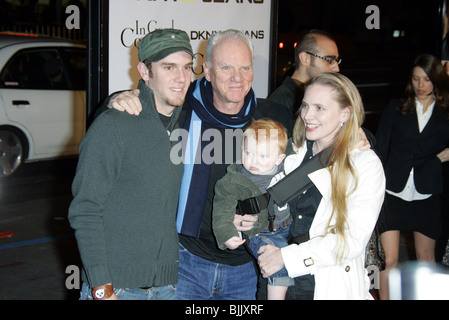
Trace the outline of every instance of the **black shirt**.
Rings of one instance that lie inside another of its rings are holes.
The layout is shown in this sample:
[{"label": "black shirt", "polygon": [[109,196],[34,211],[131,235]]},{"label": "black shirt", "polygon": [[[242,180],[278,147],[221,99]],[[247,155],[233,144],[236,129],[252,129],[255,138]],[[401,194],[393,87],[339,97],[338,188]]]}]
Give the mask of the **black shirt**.
[{"label": "black shirt", "polygon": [[[295,198],[289,202],[290,210],[292,215],[293,221],[290,229],[290,233],[289,237],[293,237],[304,234],[308,232],[310,228],[314,218],[320,202],[321,202],[322,196],[316,187],[317,186],[313,185],[302,194]],[[313,143],[309,141],[307,143],[307,151],[305,156],[304,161],[307,161],[312,158],[313,154],[312,149]]]}]

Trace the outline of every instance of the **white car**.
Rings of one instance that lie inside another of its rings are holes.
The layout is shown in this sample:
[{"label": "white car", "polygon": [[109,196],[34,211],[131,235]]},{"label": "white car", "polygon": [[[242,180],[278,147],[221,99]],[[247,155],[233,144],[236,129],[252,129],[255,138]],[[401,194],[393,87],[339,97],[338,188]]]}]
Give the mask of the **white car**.
[{"label": "white car", "polygon": [[86,122],[86,45],[62,40],[55,40],[30,36],[13,36],[0,34],[0,177],[12,174],[23,162],[77,155],[79,144],[85,134]]}]

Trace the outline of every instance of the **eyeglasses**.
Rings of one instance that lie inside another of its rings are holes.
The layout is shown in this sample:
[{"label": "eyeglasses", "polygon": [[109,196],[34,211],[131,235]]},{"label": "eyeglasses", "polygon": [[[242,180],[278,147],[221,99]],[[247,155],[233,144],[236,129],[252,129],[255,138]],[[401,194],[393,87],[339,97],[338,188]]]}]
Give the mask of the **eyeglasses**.
[{"label": "eyeglasses", "polygon": [[308,54],[315,57],[325,60],[327,62],[331,65],[336,62],[338,64],[340,64],[342,61],[342,59],[338,57],[334,57],[328,56],[326,57],[320,56],[316,54],[309,52],[305,52]]}]

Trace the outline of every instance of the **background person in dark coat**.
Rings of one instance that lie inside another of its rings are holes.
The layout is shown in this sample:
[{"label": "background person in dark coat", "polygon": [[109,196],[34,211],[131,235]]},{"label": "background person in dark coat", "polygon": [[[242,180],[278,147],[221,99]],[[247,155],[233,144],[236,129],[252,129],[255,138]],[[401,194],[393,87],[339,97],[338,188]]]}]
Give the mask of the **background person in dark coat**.
[{"label": "background person in dark coat", "polygon": [[387,190],[382,217],[379,224],[382,244],[386,254],[386,268],[381,274],[380,295],[381,299],[388,299],[387,272],[396,265],[398,260],[400,231],[413,231],[414,235],[417,260],[435,261],[435,240],[439,237],[441,230],[441,220],[440,195],[443,190],[442,163],[449,161],[449,91],[449,79],[439,59],[429,54],[425,54],[418,57],[414,62],[405,92],[405,100],[392,100],[386,108],[382,116],[376,136],[376,148],[384,164],[387,184]]}]

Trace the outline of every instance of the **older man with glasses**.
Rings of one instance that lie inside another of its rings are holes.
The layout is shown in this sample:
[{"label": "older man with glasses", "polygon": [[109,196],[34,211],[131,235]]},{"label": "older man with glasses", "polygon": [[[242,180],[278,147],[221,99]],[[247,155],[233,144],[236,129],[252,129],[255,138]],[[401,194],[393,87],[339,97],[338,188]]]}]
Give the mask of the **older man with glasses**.
[{"label": "older man with glasses", "polygon": [[292,112],[295,116],[301,104],[304,92],[304,84],[317,75],[324,72],[340,72],[339,65],[342,60],[339,56],[338,48],[332,35],[324,31],[315,29],[307,32],[301,36],[297,43],[295,50],[295,62],[296,68],[291,76],[287,76],[283,82],[268,98],[268,100],[280,103],[286,105]]}]

